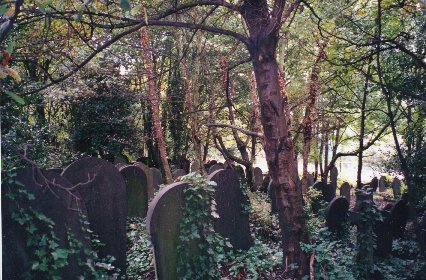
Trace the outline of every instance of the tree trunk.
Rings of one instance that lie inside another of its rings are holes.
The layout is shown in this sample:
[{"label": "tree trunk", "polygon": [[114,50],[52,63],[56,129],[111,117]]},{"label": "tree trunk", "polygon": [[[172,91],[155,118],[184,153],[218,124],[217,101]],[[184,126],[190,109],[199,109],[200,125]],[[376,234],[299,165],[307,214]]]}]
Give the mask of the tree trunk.
[{"label": "tree trunk", "polygon": [[153,124],[154,128],[154,137],[158,146],[159,151],[162,165],[164,172],[166,183],[172,183],[172,176],[169,164],[168,165],[167,154],[161,123],[161,120],[159,104],[159,93],[157,89],[156,81],[155,76],[153,69],[152,60],[150,55],[149,42],[148,34],[146,28],[141,28],[141,44],[142,54],[144,61],[144,66],[148,81],[148,99],[150,103],[152,111]]}]

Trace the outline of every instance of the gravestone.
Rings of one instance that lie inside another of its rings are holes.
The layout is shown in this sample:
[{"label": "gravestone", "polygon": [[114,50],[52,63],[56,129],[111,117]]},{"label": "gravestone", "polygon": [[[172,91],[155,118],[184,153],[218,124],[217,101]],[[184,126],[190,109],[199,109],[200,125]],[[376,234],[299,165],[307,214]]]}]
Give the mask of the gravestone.
[{"label": "gravestone", "polygon": [[397,201],[390,211],[390,215],[392,231],[394,237],[397,238],[403,238],[408,218],[409,210],[408,201],[403,199]]},{"label": "gravestone", "polygon": [[238,165],[237,164],[234,168],[234,169],[238,174],[240,181],[244,184],[248,183],[247,182],[244,169],[242,166]]},{"label": "gravestone", "polygon": [[269,192],[268,191],[268,187],[270,182],[270,177],[268,172],[264,177],[261,188],[260,187],[260,191],[264,192],[265,193]]},{"label": "gravestone", "polygon": [[373,228],[374,232],[376,235],[376,246],[374,252],[375,255],[381,257],[386,257],[391,254],[392,250],[393,235],[391,234],[392,230],[390,215],[389,211],[381,210],[381,214],[383,219],[382,221],[376,221],[376,222]]},{"label": "gravestone", "polygon": [[191,163],[190,168],[190,172],[199,172],[199,162],[197,161],[195,161]]},{"label": "gravestone", "polygon": [[[30,236],[24,227],[12,218],[12,214],[18,210],[18,206],[31,216],[30,208],[52,220],[55,224],[49,225],[44,222],[40,222],[35,218],[31,219],[37,230],[33,235],[45,234],[49,237],[52,231],[57,239],[57,243],[61,249],[70,249],[68,241],[70,232],[75,240],[81,242],[82,246],[81,250],[90,249],[90,244],[86,242],[85,235],[80,222],[80,215],[86,215],[85,205],[79,205],[72,195],[79,197],[78,191],[71,194],[61,188],[70,189],[72,184],[55,171],[42,171],[30,168],[17,169],[15,180],[21,184],[2,184],[1,200],[2,214],[2,255],[3,279],[24,279],[23,273],[30,272],[32,279],[46,279],[44,275],[31,270],[31,261],[39,258],[34,254],[36,248],[26,245]],[[84,268],[78,265],[79,260],[86,263],[85,255],[81,253],[68,255],[66,266],[60,269],[59,273],[62,279],[76,279],[83,274]],[[21,195],[16,196],[14,201],[7,195],[16,193],[18,187],[35,196],[33,200],[29,200]]]},{"label": "gravestone", "polygon": [[381,176],[379,180],[379,192],[385,192],[387,188],[387,181],[385,176]]},{"label": "gravestone", "polygon": [[216,208],[220,218],[214,221],[214,225],[215,231],[225,238],[229,238],[229,240],[235,250],[247,250],[252,245],[253,241],[250,235],[249,220],[249,216],[243,206],[248,204],[247,196],[245,197],[240,187],[237,173],[233,170],[227,169],[221,169],[223,170],[218,170],[209,175],[208,180],[216,182],[218,184],[215,188],[215,200],[217,204]]},{"label": "gravestone", "polygon": [[[177,271],[179,257],[179,253],[177,248],[179,243],[179,225],[183,217],[184,194],[184,190],[188,185],[183,182],[177,182],[167,186],[156,195],[149,206],[146,225],[148,234],[154,250],[154,255],[156,275],[156,279],[163,280],[173,280],[182,278]],[[197,255],[197,243],[192,246],[188,246],[187,249],[192,251],[193,255]]]},{"label": "gravestone", "polygon": [[186,175],[186,174],[185,170],[181,169],[177,169],[173,171],[172,175],[174,180],[178,179],[178,178]]},{"label": "gravestone", "polygon": [[125,164],[126,163],[118,163],[114,165],[116,166],[115,167],[119,170],[129,165]]},{"label": "gravestone", "polygon": [[333,199],[335,195],[335,191],[334,187],[330,184],[325,184],[324,182],[320,181],[318,182],[316,182],[313,186],[313,188],[318,190],[321,191],[323,200],[327,202],[329,202]]},{"label": "gravestone", "polygon": [[344,224],[347,220],[348,216],[349,204],[347,199],[343,197],[335,197],[329,204],[325,211],[325,216],[326,224],[329,230],[333,232],[340,232],[343,230],[343,226]]},{"label": "gravestone", "polygon": [[306,179],[307,177],[307,186],[310,187],[314,185],[315,181],[314,176],[312,174],[308,173]]},{"label": "gravestone", "polygon": [[256,190],[261,187],[263,180],[263,174],[262,170],[258,167],[255,167],[253,171],[253,181],[254,189]]},{"label": "gravestone", "polygon": [[223,166],[219,164],[215,164],[211,166],[208,170],[208,175],[209,175],[218,170],[223,169]]},{"label": "gravestone", "polygon": [[373,192],[376,192],[379,184],[379,179],[378,181],[377,177],[375,177],[371,180],[370,184],[370,188],[372,188]]},{"label": "gravestone", "polygon": [[138,217],[145,218],[148,208],[148,193],[147,178],[145,172],[141,169],[135,166],[128,166],[121,169],[120,173],[123,177],[126,186],[127,200],[127,217]]},{"label": "gravestone", "polygon": [[150,198],[152,198],[154,194],[154,189],[153,184],[154,186],[153,179],[153,173],[151,169],[145,164],[140,162],[137,162],[132,165],[136,166],[144,171],[147,178],[148,196]]},{"label": "gravestone", "polygon": [[394,196],[395,197],[399,197],[401,194],[401,184],[400,180],[396,177],[395,177],[391,185],[392,187],[393,192]]},{"label": "gravestone", "polygon": [[106,245],[103,247],[99,248],[99,256],[103,258],[110,255],[116,258],[113,264],[120,269],[123,274],[126,272],[126,230],[127,202],[126,187],[122,176],[112,163],[97,158],[87,157],[74,162],[64,169],[62,176],[69,180],[73,185],[82,184],[76,188],[81,194],[82,201],[85,205],[87,210],[87,216],[90,223],[89,227],[99,238],[100,242]]},{"label": "gravestone", "polygon": [[[162,174],[160,170],[156,168],[150,168],[152,172],[153,178],[153,191],[154,193],[158,191],[160,185],[164,184],[164,180],[162,176]],[[148,198],[151,199],[152,197],[152,196]]]},{"label": "gravestone", "polygon": [[345,197],[347,200],[350,206],[351,198],[350,193],[351,187],[349,183],[345,182],[341,185],[340,191],[340,195],[341,197]]}]

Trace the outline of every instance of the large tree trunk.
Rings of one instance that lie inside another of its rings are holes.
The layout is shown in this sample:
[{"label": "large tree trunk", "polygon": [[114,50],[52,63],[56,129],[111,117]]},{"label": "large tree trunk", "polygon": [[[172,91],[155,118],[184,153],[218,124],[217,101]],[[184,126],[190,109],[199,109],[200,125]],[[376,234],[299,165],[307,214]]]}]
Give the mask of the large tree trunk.
[{"label": "large tree trunk", "polygon": [[154,137],[157,143],[160,155],[162,165],[165,177],[166,183],[172,183],[172,176],[169,164],[168,165],[167,154],[161,123],[161,120],[159,104],[159,93],[157,89],[156,81],[155,76],[153,69],[152,60],[150,54],[148,34],[146,28],[141,28],[141,45],[142,53],[144,61],[145,70],[148,81],[148,91],[149,101],[151,106],[154,130]]}]

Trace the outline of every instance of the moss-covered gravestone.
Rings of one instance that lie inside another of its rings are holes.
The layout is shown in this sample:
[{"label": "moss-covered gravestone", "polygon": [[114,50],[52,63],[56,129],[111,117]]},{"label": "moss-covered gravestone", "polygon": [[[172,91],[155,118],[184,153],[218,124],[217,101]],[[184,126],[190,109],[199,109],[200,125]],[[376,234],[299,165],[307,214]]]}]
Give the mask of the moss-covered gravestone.
[{"label": "moss-covered gravestone", "polygon": [[216,182],[215,193],[216,208],[220,218],[214,221],[215,231],[219,233],[222,237],[228,238],[234,249],[246,250],[251,246],[253,242],[250,235],[249,222],[249,216],[244,207],[248,202],[241,189],[236,171],[228,169],[227,170],[221,169],[223,170],[218,170],[209,175],[208,180]]},{"label": "moss-covered gravestone", "polygon": [[[51,258],[47,269],[53,274],[52,267],[62,262],[60,258],[66,257],[66,262],[64,266],[59,268],[58,275],[63,279],[76,279],[84,273],[84,267],[78,265],[79,261],[86,262],[83,250],[91,246],[86,240],[83,226],[80,222],[80,218],[87,213],[84,205],[78,205],[76,198],[80,195],[76,192],[72,195],[65,190],[71,188],[72,184],[55,171],[43,171],[36,169],[26,168],[18,170],[14,179],[16,183],[2,185],[2,240],[3,248],[2,253],[3,279],[24,279],[23,274],[27,272],[31,279],[47,279],[54,276],[48,276],[47,272],[38,270],[38,266],[46,256],[38,257],[43,252],[49,256],[54,254],[59,257],[55,263]],[[64,254],[64,252],[70,253],[71,245],[68,240],[80,241],[83,247],[73,248],[79,250],[80,254]],[[30,239],[38,245],[29,244]],[[29,220],[21,219],[28,216]],[[45,242],[49,240],[49,245]]]},{"label": "moss-covered gravestone", "polygon": [[127,214],[128,217],[138,217],[145,218],[147,213],[148,207],[148,195],[147,178],[145,172],[141,169],[135,166],[127,166],[119,170],[126,184],[127,202],[128,207]]},{"label": "moss-covered gravestone", "polygon": [[122,176],[113,164],[98,158],[87,157],[74,162],[64,169],[62,176],[69,180],[73,185],[77,186],[76,190],[80,192],[82,200],[86,207],[88,219],[90,223],[90,230],[99,237],[100,242],[106,245],[103,247],[99,248],[99,256],[103,258],[109,255],[115,257],[114,265],[120,269],[124,276],[126,269],[126,230],[127,202],[126,187]]}]

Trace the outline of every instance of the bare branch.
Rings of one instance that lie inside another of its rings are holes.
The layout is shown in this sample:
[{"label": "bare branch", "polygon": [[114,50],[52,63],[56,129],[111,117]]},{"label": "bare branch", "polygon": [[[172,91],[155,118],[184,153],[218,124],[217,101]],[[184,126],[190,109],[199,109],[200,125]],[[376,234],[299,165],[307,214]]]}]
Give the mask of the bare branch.
[{"label": "bare branch", "polygon": [[256,137],[261,138],[263,139],[264,135],[260,133],[255,132],[246,130],[237,126],[228,124],[217,123],[213,124],[210,123],[206,125],[210,127],[226,127],[237,130],[247,135]]}]

